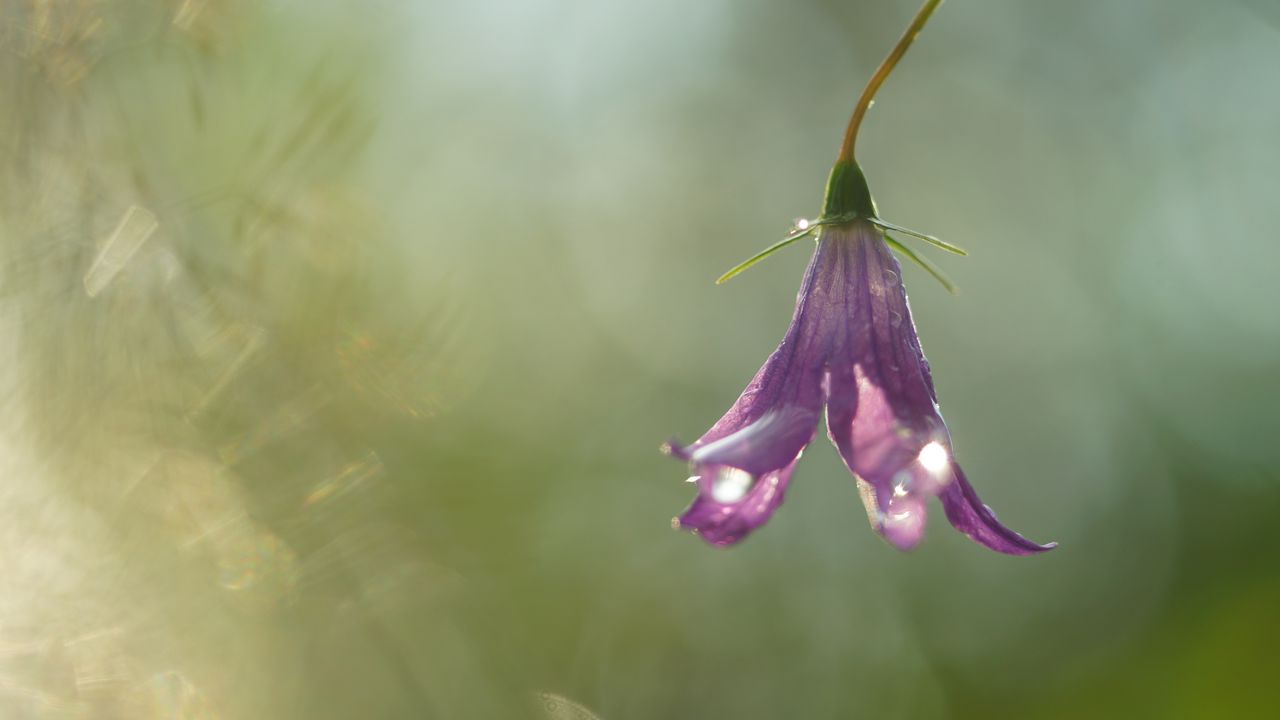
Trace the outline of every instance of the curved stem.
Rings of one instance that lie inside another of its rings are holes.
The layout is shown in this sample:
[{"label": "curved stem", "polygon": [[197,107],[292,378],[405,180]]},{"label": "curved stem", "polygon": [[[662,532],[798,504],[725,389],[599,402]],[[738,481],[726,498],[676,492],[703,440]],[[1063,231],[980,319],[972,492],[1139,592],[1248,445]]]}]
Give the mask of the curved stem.
[{"label": "curved stem", "polygon": [[873,101],[875,94],[904,55],[942,0],[926,0],[895,46],[882,62],[864,89],[855,108],[846,132],[837,162],[852,162],[854,158],[854,150],[857,134],[862,121]]}]

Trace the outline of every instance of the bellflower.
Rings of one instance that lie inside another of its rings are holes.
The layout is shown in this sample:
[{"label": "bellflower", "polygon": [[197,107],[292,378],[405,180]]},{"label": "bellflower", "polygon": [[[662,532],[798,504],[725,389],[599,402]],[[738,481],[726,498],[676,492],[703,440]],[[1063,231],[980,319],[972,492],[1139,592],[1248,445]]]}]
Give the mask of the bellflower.
[{"label": "bellflower", "polygon": [[686,447],[673,440],[664,450],[690,464],[698,492],[692,504],[674,523],[716,545],[733,545],[766,522],[783,501],[795,467],[825,414],[828,434],[855,479],[872,527],[894,546],[912,549],[923,537],[929,497],[939,497],[949,523],[975,541],[999,552],[1025,556],[1055,547],[1032,542],[1000,523],[978,496],[953,457],[951,437],[941,415],[929,367],[916,332],[900,270],[890,244],[915,261],[924,261],[885,233],[886,229],[908,233],[955,252],[958,248],[882,221],[852,150],[860,120],[880,84],[939,1],[929,0],[860,99],[829,182],[823,214],[816,223],[800,225],[793,235],[726,274],[723,281],[782,246],[816,232],[816,247],[801,284],[792,322],[783,339],[729,411],[699,439]]}]

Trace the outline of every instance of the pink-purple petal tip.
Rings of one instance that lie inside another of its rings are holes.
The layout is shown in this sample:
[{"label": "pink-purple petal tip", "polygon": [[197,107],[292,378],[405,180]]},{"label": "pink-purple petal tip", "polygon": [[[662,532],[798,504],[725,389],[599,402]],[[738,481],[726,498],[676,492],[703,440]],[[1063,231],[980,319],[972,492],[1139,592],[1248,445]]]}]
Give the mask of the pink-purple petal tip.
[{"label": "pink-purple petal tip", "polygon": [[940,495],[946,517],[953,526],[979,544],[1001,553],[1020,556],[1037,554],[1056,548],[1058,543],[1038,544],[1024,537],[1001,523],[989,506],[984,504],[957,464],[953,481]]}]

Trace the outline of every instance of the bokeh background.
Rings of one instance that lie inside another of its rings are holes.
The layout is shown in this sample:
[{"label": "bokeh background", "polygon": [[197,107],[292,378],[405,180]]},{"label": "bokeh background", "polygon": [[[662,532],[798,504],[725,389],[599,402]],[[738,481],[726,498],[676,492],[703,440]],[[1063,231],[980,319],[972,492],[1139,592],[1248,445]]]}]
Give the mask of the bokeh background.
[{"label": "bokeh background", "polygon": [[885,217],[968,247],[970,258],[937,258],[962,289],[953,298],[916,267],[904,266],[917,321],[961,460],[983,497],[1016,530],[1062,547],[1036,559],[995,556],[952,531],[937,511],[923,547],[902,555],[870,532],[852,480],[825,442],[807,452],[782,512],[740,547],[721,552],[668,525],[691,498],[683,468],[656,450],[672,433],[692,440],[725,410],[783,334],[808,251],[794,247],[721,288],[712,279],[819,209],[823,184],[857,91],[916,9],[910,0],[729,1],[441,0],[2,0],[0,33],[0,717],[166,720],[334,718],[1274,718],[1280,639],[1280,379],[1280,135],[1280,5],[1273,0],[1030,3],[1013,0],[948,1],[882,92],[863,129],[859,153]]}]

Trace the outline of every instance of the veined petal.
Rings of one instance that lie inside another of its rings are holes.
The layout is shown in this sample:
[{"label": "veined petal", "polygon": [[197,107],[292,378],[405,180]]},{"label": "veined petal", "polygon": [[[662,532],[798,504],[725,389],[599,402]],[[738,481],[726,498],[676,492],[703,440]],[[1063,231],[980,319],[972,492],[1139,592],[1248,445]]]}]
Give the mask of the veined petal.
[{"label": "veined petal", "polygon": [[981,502],[958,465],[952,460],[949,433],[938,409],[931,373],[918,339],[897,262],[874,227],[854,224],[842,239],[849,257],[843,312],[851,318],[847,341],[831,359],[828,407],[828,429],[848,467],[855,474],[873,527],[894,545],[908,550],[923,537],[928,496],[939,495],[951,524],[984,546],[1008,554],[1032,554],[1055,547],[1031,542],[998,522],[993,512]]},{"label": "veined petal", "polygon": [[837,278],[831,267],[832,255],[818,247],[807,270],[790,327],[783,340],[727,413],[696,442],[686,447],[670,442],[666,448],[673,455],[688,461],[699,485],[699,496],[679,520],[679,527],[697,531],[706,541],[722,545],[735,543],[766,521],[781,502],[795,462],[816,433],[825,398],[825,365],[833,344],[832,315],[826,300]]},{"label": "veined petal", "polygon": [[[829,314],[823,299],[823,286],[832,284],[821,250],[815,252],[804,277],[791,323],[782,341],[766,361],[729,410],[701,437],[686,450],[692,455],[700,449],[733,435],[746,439],[741,433],[754,425],[759,432],[773,433],[788,427],[799,417],[811,416],[815,427],[824,403],[824,366],[831,347]],[[770,437],[776,443],[780,438]]]},{"label": "veined petal", "polygon": [[897,263],[876,228],[868,223],[855,223],[828,238],[844,259],[842,292],[834,297],[845,324],[841,340],[828,362],[828,391],[827,418],[829,435],[856,479],[872,527],[899,549],[912,549],[923,537],[927,515],[926,502],[949,483],[950,438],[937,408],[929,368],[918,343]]},{"label": "veined petal", "polygon": [[1032,542],[999,522],[994,512],[983,503],[957,464],[953,464],[954,480],[940,495],[946,516],[952,525],[978,543],[998,552],[1013,555],[1030,555],[1053,549],[1057,544],[1052,542],[1043,545]]},{"label": "veined petal", "polygon": [[844,258],[841,292],[832,298],[845,329],[828,363],[828,422],[831,436],[853,472],[866,476],[889,466],[903,467],[929,442],[939,441],[949,445],[946,428],[937,407],[930,368],[920,346],[897,262],[885,244],[879,230],[869,223],[859,222],[827,238]]}]

